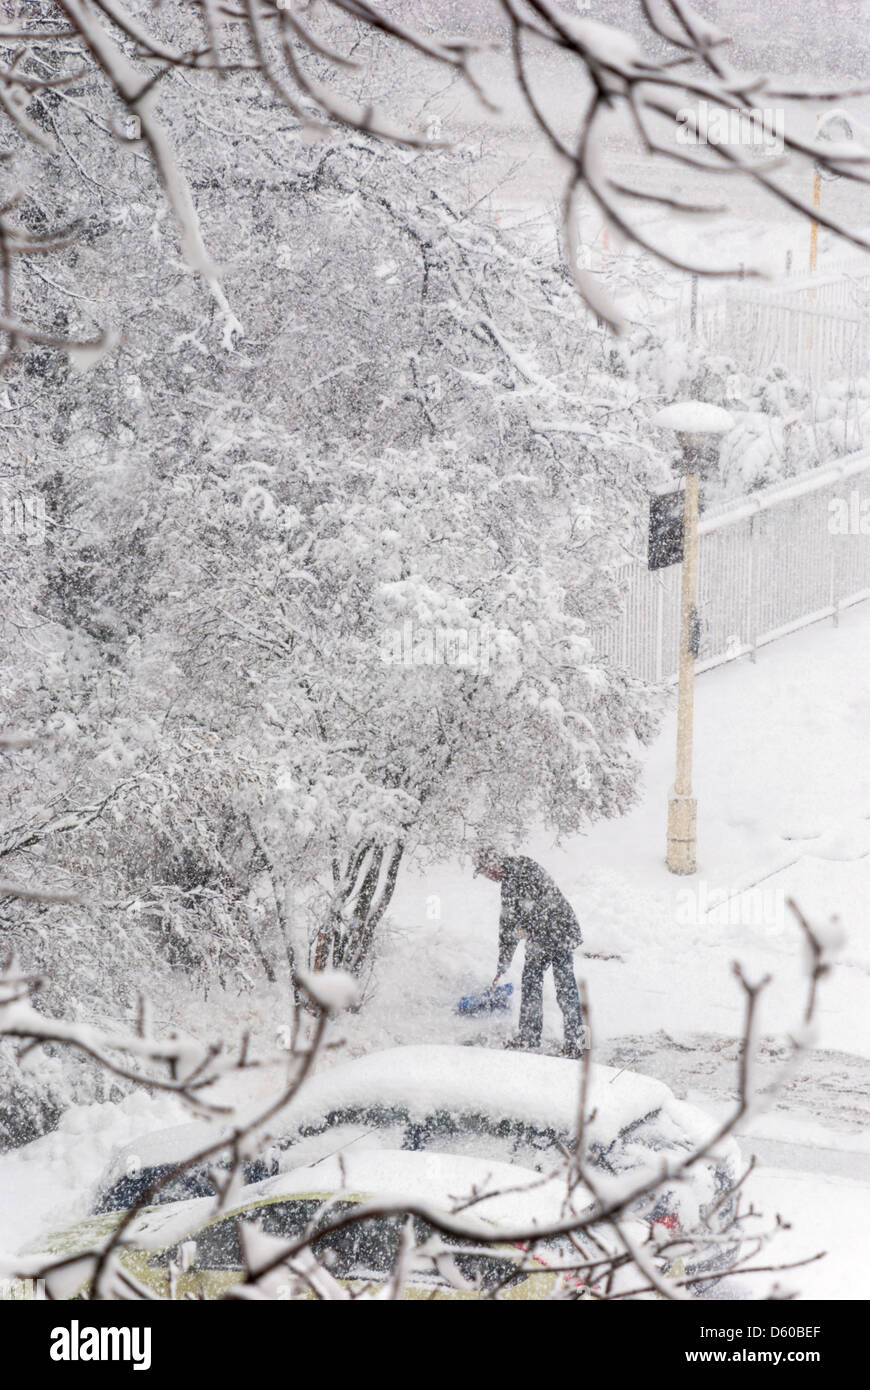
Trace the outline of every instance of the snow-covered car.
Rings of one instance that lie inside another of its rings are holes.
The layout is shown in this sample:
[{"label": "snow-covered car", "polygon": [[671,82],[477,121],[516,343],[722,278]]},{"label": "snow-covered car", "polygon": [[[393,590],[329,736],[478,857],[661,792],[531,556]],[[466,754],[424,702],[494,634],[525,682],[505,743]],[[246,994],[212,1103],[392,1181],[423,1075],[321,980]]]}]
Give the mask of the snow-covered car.
[{"label": "snow-covered car", "polygon": [[[313,1076],[272,1125],[272,1138],[245,1174],[248,1181],[322,1161],[330,1156],[370,1151],[415,1152],[519,1165],[540,1172],[552,1172],[577,1143],[580,1067],[569,1059],[475,1047],[427,1045],[392,1048],[340,1064]],[[583,1143],[585,1161],[601,1193],[618,1192],[673,1170],[690,1154],[709,1141],[716,1123],[693,1105],[677,1100],[665,1084],[630,1071],[593,1064],[590,1069]],[[732,1189],[739,1175],[739,1150],[730,1137],[679,1177],[664,1177],[653,1196],[638,1203],[638,1212],[677,1231],[693,1231],[709,1220],[714,1232],[726,1230],[733,1214]],[[158,1178],[218,1137],[214,1124],[196,1123],[150,1135],[116,1153],[101,1182],[94,1210],[108,1212],[134,1206]],[[216,1165],[212,1158],[205,1166],[180,1173],[154,1199],[158,1202],[208,1194],[213,1190],[208,1171]]]},{"label": "snow-covered car", "polygon": [[[345,1297],[349,1289],[379,1291],[393,1273],[408,1205],[413,1209],[413,1252],[406,1256],[406,1298],[466,1298],[473,1297],[547,1298],[560,1282],[565,1288],[595,1296],[594,1271],[588,1284],[578,1271],[564,1269],[585,1257],[592,1263],[621,1250],[612,1233],[581,1234],[572,1248],[562,1236],[544,1236],[530,1248],[499,1239],[499,1232],[532,1225],[538,1228],[566,1219],[566,1186],[563,1179],[542,1180],[538,1173],[515,1165],[425,1152],[380,1150],[330,1157],[240,1189],[216,1216],[216,1197],[189,1198],[145,1208],[137,1214],[118,1247],[119,1268],[108,1279],[129,1276],[157,1296],[218,1298],[242,1280],[246,1268],[260,1269],[292,1239],[311,1234],[310,1250],[267,1276],[258,1292],[274,1299],[309,1290],[316,1297]],[[50,1279],[52,1297],[68,1298],[85,1292],[94,1266],[84,1256],[104,1248],[125,1214],[119,1210],[90,1217],[42,1243],[39,1258],[64,1264]],[[386,1209],[318,1237],[316,1233],[347,1214],[364,1201]],[[461,1223],[462,1233],[437,1230],[438,1218]]]}]

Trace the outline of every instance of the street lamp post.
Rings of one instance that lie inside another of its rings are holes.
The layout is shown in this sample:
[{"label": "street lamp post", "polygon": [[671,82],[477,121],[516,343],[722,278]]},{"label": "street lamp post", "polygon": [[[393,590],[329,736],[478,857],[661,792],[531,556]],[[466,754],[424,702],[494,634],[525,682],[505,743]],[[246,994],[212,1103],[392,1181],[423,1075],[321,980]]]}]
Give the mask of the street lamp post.
[{"label": "street lamp post", "polygon": [[699,484],[702,475],[709,472],[717,454],[716,439],[731,428],[733,422],[729,414],[719,407],[695,401],[671,404],[658,412],[653,421],[656,426],[675,430],[682,452],[679,468],[685,479],[680,619],[679,673],[675,783],[669,795],[666,862],[670,872],[682,875],[694,873],[696,868],[696,827],[697,803],[692,794],[692,773],[695,661],[698,650],[698,624],[697,609]]},{"label": "street lamp post", "polygon": [[[847,145],[855,141],[859,147],[855,153],[860,154],[862,145],[866,148],[870,140],[870,128],[843,108],[837,108],[817,117],[816,141],[834,142],[841,145]],[[822,179],[835,180],[842,176],[836,169],[813,162],[813,209],[817,212],[821,204]],[[810,226],[810,243],[809,268],[811,275],[817,271],[819,220],[814,216]],[[851,158],[855,157],[850,151],[846,157]]]}]

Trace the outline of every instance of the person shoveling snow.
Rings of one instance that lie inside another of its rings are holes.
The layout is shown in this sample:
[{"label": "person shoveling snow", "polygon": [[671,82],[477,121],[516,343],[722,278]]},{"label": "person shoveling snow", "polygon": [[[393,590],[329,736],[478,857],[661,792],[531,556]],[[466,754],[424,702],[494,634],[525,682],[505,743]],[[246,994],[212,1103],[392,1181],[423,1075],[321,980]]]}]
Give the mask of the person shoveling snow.
[{"label": "person shoveling snow", "polygon": [[582,942],[582,934],[575,914],[567,900],[543,868],[527,856],[506,856],[486,847],[475,857],[475,873],[501,884],[498,967],[490,989],[490,996],[502,989],[497,983],[508,969],[520,940],[526,941],[518,1036],[507,1045],[532,1049],[540,1046],[543,1021],[543,974],[552,966],[557,998],[564,1019],[565,1055],[578,1056],[584,1048],[584,1030],[579,995],[573,967],[573,953]]}]

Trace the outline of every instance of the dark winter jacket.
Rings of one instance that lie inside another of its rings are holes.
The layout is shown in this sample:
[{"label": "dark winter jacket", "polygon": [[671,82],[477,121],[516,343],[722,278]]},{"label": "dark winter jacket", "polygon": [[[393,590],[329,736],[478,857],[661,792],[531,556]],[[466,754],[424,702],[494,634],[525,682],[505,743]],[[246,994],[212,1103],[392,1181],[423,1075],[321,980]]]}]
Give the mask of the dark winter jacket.
[{"label": "dark winter jacket", "polygon": [[499,928],[499,973],[506,969],[514,954],[519,940],[526,937],[537,945],[552,951],[572,951],[582,943],[581,930],[573,909],[554,882],[541,866],[526,856],[504,858],[502,866],[501,893],[501,912]]}]

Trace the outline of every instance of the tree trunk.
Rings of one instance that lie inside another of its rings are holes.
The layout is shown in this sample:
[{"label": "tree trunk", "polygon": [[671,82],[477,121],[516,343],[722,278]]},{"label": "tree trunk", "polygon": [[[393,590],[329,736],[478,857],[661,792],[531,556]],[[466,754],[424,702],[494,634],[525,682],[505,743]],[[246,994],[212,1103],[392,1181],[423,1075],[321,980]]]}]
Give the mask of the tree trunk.
[{"label": "tree trunk", "polygon": [[324,969],[331,965],[359,976],[370,959],[377,927],[391,902],[404,849],[401,841],[389,846],[367,842],[358,846],[349,857],[343,872],[337,867],[338,890],[331,918],[319,933],[314,954],[315,969]]}]

